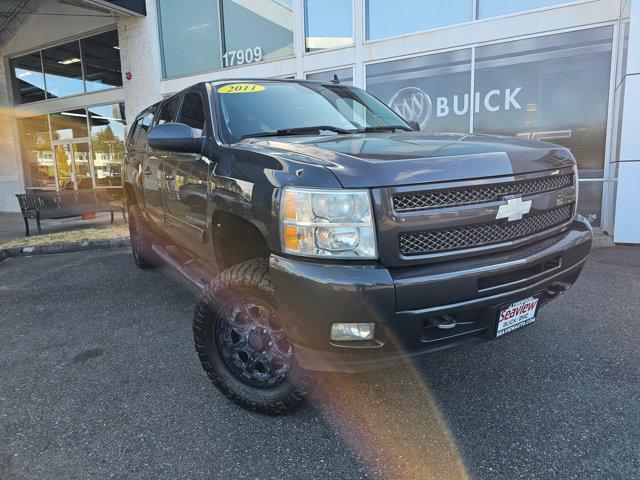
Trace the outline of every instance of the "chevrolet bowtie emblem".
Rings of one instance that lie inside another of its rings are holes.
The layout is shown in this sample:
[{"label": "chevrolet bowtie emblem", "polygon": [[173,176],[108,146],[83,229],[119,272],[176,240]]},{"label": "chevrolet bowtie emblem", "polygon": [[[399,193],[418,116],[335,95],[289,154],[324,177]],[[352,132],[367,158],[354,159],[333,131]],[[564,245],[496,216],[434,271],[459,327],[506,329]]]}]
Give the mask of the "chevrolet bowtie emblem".
[{"label": "chevrolet bowtie emblem", "polygon": [[524,201],[520,197],[516,198],[507,199],[507,203],[500,206],[496,216],[496,220],[503,219],[505,218],[509,221],[521,220],[525,214],[529,213],[532,204],[532,200]]}]

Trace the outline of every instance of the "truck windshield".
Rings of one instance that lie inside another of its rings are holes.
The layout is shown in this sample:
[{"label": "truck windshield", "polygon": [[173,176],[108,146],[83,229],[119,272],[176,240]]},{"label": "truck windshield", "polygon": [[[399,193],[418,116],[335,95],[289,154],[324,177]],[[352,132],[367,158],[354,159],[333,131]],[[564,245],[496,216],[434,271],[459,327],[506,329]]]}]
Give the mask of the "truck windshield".
[{"label": "truck windshield", "polygon": [[250,83],[231,83],[217,86],[218,109],[221,114],[224,132],[230,143],[235,143],[244,138],[277,135],[332,134],[355,133],[361,131],[376,131],[411,130],[410,126],[397,114],[370,94],[358,88],[339,85],[324,85],[312,83],[264,82]]}]

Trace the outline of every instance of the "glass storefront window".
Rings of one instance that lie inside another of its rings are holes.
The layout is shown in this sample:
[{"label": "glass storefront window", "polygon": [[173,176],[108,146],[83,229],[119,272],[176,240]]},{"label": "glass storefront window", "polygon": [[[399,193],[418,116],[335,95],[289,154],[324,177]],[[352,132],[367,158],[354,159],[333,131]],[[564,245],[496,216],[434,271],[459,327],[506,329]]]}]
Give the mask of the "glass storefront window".
[{"label": "glass storefront window", "polygon": [[55,152],[55,158],[56,170],[58,177],[58,189],[61,190],[74,189],[73,176],[73,157],[72,144],[58,144],[54,146]]},{"label": "glass storefront window", "polygon": [[469,92],[471,79],[471,49],[456,51],[368,65],[366,69],[367,81],[367,90],[386,103],[406,120],[418,122],[423,131],[436,132],[459,132],[464,133],[469,132],[471,103]]},{"label": "glass storefront window", "polygon": [[91,137],[91,143],[88,139],[87,111],[82,109],[18,119],[18,123],[27,188],[46,189],[72,189],[102,187],[121,187],[121,168],[124,160],[125,148],[125,126],[124,103],[93,107],[88,108]]},{"label": "glass storefront window", "polygon": [[10,64],[12,73],[14,92],[16,103],[29,103],[31,102],[45,100],[44,79],[42,68],[40,52],[36,52],[17,58],[11,59]]},{"label": "glass storefront window", "polygon": [[82,59],[85,78],[86,92],[92,92],[122,86],[122,75],[119,48],[118,34],[116,30],[86,38],[81,40]]},{"label": "glass storefront window", "polygon": [[451,0],[444,2],[437,0],[367,0],[366,5],[367,39],[371,40],[407,34],[438,27],[469,21],[473,19],[473,0]]},{"label": "glass storefront window", "polygon": [[580,182],[579,187],[579,193],[578,212],[582,215],[595,227],[601,227],[601,221],[602,200],[603,192],[603,182],[594,181],[592,182]]},{"label": "glass storefront window", "polygon": [[353,44],[352,21],[352,0],[305,0],[305,18],[306,50],[311,51],[320,49],[341,47]]},{"label": "glass storefront window", "polygon": [[191,0],[187,9],[182,0],[159,0],[159,11],[164,71],[166,77],[181,75],[202,71],[218,69],[222,67],[220,27],[218,1],[204,0]]},{"label": "glass storefront window", "polygon": [[267,60],[273,60],[293,55],[293,0],[252,0],[251,2],[235,0],[222,0],[223,36],[223,67],[235,67],[259,62]]},{"label": "glass storefront window", "polygon": [[79,142],[77,143],[61,143],[54,146],[56,169],[58,177],[58,190],[87,189],[93,188],[93,184],[91,172],[90,151],[89,142]]},{"label": "glass storefront window", "polygon": [[118,35],[116,29],[107,32],[12,59],[10,61],[15,103],[20,104],[104,90],[122,86],[122,76]]},{"label": "glass storefront window", "polygon": [[474,130],[480,133],[492,133],[553,142],[570,148],[577,160],[581,178],[602,178],[604,174],[604,162],[613,28],[608,26],[593,29],[480,47],[476,51]]},{"label": "glass storefront window", "polygon": [[47,115],[41,115],[32,117],[19,119],[18,122],[22,158],[25,168],[26,186],[29,188],[55,188],[56,184],[54,162],[49,129],[49,123]]},{"label": "glass storefront window", "polygon": [[90,149],[88,141],[79,143],[72,144],[74,165],[75,169],[75,185],[69,185],[65,186],[65,189],[70,189],[75,187],[77,189],[88,189],[93,188],[90,159]]},{"label": "glass storefront window", "polygon": [[478,18],[484,18],[540,8],[562,4],[567,2],[562,0],[511,0],[507,1],[501,0],[479,0],[478,5]]},{"label": "glass storefront window", "polygon": [[76,110],[50,114],[52,133],[52,137],[53,141],[60,140],[84,138],[88,137],[87,117],[85,109],[80,109]]},{"label": "glass storefront window", "polygon": [[85,90],[83,88],[82,69],[79,42],[75,41],[66,44],[50,48],[42,51],[42,55],[45,75],[47,98],[57,98],[81,93]]},{"label": "glass storefront window", "polygon": [[96,187],[121,187],[121,168],[124,160],[125,150],[125,128],[124,103],[88,108],[91,130],[91,137],[93,152],[93,161]]},{"label": "glass storefront window", "polygon": [[311,80],[325,82],[332,82],[337,77],[339,84],[344,85],[353,85],[353,68],[349,67],[350,68],[342,68],[334,70],[312,73],[306,75],[306,79]]}]

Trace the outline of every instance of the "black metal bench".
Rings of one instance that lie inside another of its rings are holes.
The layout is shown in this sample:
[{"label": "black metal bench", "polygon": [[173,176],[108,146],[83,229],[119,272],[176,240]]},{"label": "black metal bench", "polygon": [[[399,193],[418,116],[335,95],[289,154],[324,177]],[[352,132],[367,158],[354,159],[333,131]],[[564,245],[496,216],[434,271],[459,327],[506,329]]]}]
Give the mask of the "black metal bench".
[{"label": "black metal bench", "polygon": [[108,193],[105,189],[82,189],[84,190],[54,191],[42,191],[16,195],[18,199],[25,223],[26,235],[30,235],[28,219],[36,219],[38,234],[42,233],[40,221],[44,219],[57,219],[75,217],[90,213],[111,212],[111,223],[114,223],[114,212],[121,212],[126,221],[124,207],[115,205],[109,200]]}]

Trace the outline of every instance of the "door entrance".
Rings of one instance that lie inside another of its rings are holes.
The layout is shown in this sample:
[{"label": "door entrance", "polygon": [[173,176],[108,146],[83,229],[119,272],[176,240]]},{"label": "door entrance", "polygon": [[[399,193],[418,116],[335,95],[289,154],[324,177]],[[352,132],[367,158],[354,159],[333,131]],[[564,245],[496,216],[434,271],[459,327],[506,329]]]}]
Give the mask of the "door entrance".
[{"label": "door entrance", "polygon": [[56,177],[58,190],[69,190],[88,189],[93,188],[93,183],[91,171],[90,152],[90,147],[88,142],[54,142],[55,162]]}]

